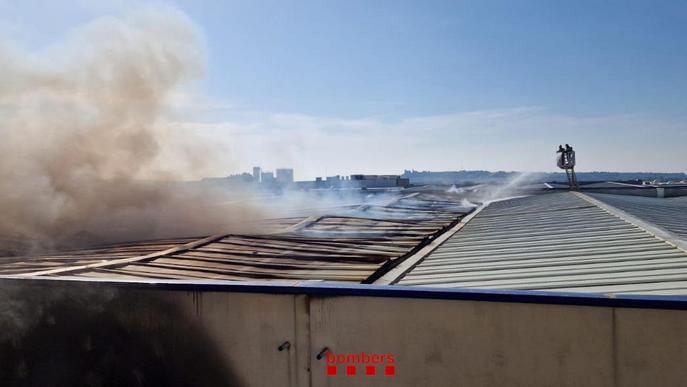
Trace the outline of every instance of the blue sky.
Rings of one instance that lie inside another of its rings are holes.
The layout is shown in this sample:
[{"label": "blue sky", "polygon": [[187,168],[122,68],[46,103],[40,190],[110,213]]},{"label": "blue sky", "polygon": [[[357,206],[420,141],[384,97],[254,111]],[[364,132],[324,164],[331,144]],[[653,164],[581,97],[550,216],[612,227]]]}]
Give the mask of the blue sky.
[{"label": "blue sky", "polygon": [[[411,168],[436,170],[473,169],[544,171],[554,170],[553,153],[558,144],[568,142],[577,147],[580,170],[655,171],[686,171],[687,159],[687,2],[671,1],[180,1],[163,3],[177,7],[193,21],[205,40],[206,66],[204,77],[179,95],[184,113],[173,115],[176,125],[223,145],[227,154],[210,173],[219,175],[244,170],[257,163],[269,169],[292,165],[299,179],[334,173],[392,173]],[[72,29],[97,17],[123,14],[141,2],[89,1],[0,1],[0,31],[4,38],[34,51],[53,43]]]}]

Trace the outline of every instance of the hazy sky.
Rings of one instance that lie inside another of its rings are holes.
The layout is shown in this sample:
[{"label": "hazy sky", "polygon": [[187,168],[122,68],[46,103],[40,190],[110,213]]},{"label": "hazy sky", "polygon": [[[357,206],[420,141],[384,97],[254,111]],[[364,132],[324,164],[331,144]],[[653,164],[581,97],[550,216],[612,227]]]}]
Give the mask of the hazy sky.
[{"label": "hazy sky", "polygon": [[[178,8],[194,22],[204,37],[207,64],[204,78],[193,85],[186,85],[173,96],[167,119],[173,128],[213,140],[226,150],[211,174],[222,175],[247,169],[256,163],[267,169],[293,166],[297,178],[354,173],[399,173],[404,169],[456,170],[463,169],[554,171],[554,150],[560,142],[576,146],[579,170],[652,171],[686,171],[687,163],[687,2],[683,1],[299,1],[179,1],[163,3]],[[43,50],[94,18],[125,13],[142,2],[98,1],[0,1],[0,40],[32,50]]]}]

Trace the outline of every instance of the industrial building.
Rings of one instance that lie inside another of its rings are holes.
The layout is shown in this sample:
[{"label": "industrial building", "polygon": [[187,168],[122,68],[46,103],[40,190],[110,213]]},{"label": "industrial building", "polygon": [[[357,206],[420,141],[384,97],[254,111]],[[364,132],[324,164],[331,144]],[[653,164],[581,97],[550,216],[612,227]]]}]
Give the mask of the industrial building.
[{"label": "industrial building", "polygon": [[[112,330],[128,332],[127,337],[147,337],[130,343],[139,354],[122,368],[123,376],[131,369],[163,385],[172,377],[181,384],[269,386],[422,385],[432,386],[557,385],[609,386],[682,385],[687,373],[682,365],[687,347],[687,251],[683,218],[686,212],[684,197],[655,197],[567,191],[554,187],[514,193],[514,197],[486,200],[438,187],[418,187],[385,193],[387,200],[334,207],[327,212],[260,221],[262,234],[240,235],[228,234],[138,242],[3,258],[0,265],[0,292],[9,300],[29,294],[42,312],[32,315],[37,321],[16,344],[6,344],[5,353],[22,353],[7,359],[5,374],[19,368],[23,375],[53,370],[39,360],[59,349],[47,346],[41,355],[21,352],[21,340],[39,340],[54,331],[78,344],[96,338],[89,351],[105,350]],[[395,362],[372,366],[372,375],[365,364],[331,364],[325,354],[361,354],[392,354]],[[15,317],[26,313],[24,304],[9,303]],[[176,368],[168,371],[168,364],[185,364],[192,377]],[[77,362],[86,372],[89,362]]]},{"label": "industrial building", "polygon": [[228,280],[275,279],[345,281],[361,283],[370,283],[390,267],[422,247],[472,210],[449,196],[418,192],[398,197],[383,204],[375,205],[366,204],[337,208],[333,214],[262,220],[259,227],[265,234],[239,235],[228,234],[103,246],[97,248],[47,253],[29,257],[15,257],[4,259],[0,268],[0,273],[25,276],[67,276],[128,279],[209,279]]},{"label": "industrial building", "polygon": [[349,185],[353,187],[367,188],[376,187],[409,187],[409,179],[396,175],[371,175],[355,174],[350,176],[350,180]]},{"label": "industrial building", "polygon": [[409,178],[404,178],[399,175],[375,175],[353,174],[349,176],[334,175],[336,176],[327,176],[324,180],[318,176],[314,182],[299,182],[300,187],[306,189],[363,189],[361,190],[376,189],[405,188],[410,186]]},{"label": "industrial building", "polygon": [[[388,280],[404,285],[464,288],[533,290],[603,293],[687,294],[687,252],[679,238],[638,224],[584,194],[567,192],[531,196],[492,203],[480,210],[463,229],[453,235],[442,245],[398,278]],[[671,201],[675,199],[652,199]]]},{"label": "industrial building", "polygon": [[633,216],[638,218],[648,223],[655,225],[675,234],[683,239],[687,239],[687,196],[675,197],[664,200],[657,199],[650,197],[642,197],[626,195],[614,195],[590,193],[589,196],[613,207],[620,211],[624,212],[626,217]]},{"label": "industrial building", "polygon": [[280,168],[276,169],[276,179],[277,183],[284,186],[293,184],[294,182],[294,174],[293,169],[287,168]]}]

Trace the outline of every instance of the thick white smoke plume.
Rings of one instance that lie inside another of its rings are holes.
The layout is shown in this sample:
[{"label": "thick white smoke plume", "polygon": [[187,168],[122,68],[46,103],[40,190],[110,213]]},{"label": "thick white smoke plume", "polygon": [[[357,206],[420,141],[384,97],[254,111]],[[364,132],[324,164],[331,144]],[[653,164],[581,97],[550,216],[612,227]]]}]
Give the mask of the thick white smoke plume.
[{"label": "thick white smoke plume", "polygon": [[187,236],[220,230],[229,231],[254,210],[244,202],[241,208],[204,210],[207,200],[160,182],[180,176],[182,171],[167,171],[160,157],[162,151],[176,155],[175,166],[187,165],[190,169],[210,160],[205,152],[197,152],[190,158],[186,149],[169,149],[171,142],[160,117],[173,91],[202,76],[204,60],[202,40],[191,20],[172,8],[137,11],[118,18],[111,17],[98,19],[72,32],[65,41],[37,53],[16,48],[9,42],[0,42],[0,215],[0,238],[31,238],[42,243],[72,241],[81,239],[141,239],[177,232]]}]

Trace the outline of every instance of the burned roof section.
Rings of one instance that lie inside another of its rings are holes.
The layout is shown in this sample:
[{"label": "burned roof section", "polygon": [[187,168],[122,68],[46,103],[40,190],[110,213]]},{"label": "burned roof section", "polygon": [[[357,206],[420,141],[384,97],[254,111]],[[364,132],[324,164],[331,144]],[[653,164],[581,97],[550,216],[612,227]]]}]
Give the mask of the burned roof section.
[{"label": "burned roof section", "polygon": [[146,279],[287,280],[318,280],[369,283],[441,234],[473,209],[460,203],[456,195],[439,192],[418,192],[396,196],[382,204],[365,204],[338,208],[330,214],[274,219],[264,223],[266,233],[248,235],[230,234],[104,246],[86,250],[56,252],[9,258],[0,261],[0,274],[27,276],[67,276],[130,279]]}]

